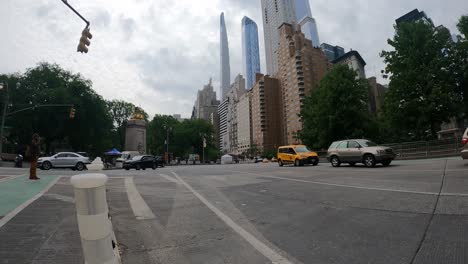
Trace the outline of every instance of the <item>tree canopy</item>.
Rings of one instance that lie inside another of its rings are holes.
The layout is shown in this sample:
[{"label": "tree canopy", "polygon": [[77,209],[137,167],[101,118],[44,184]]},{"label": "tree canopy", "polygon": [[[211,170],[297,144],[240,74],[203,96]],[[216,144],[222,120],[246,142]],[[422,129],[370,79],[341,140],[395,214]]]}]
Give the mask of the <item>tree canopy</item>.
[{"label": "tree canopy", "polygon": [[203,152],[203,137],[205,137],[207,145],[204,152],[205,154],[205,160],[213,160],[218,156],[218,152],[215,147],[214,130],[212,124],[204,120],[199,119],[193,120],[185,120],[180,122],[171,116],[163,115],[157,115],[149,122],[148,135],[148,143],[149,149],[152,154],[160,155],[165,152],[165,142],[168,132],[169,136],[169,152],[173,154],[174,157],[186,158],[190,154],[199,154],[201,159]]},{"label": "tree canopy", "polygon": [[[94,154],[98,154],[111,146],[110,133],[112,126],[112,121],[103,98],[91,89],[92,83],[78,74],[74,74],[61,68],[57,64],[41,63],[36,67],[29,69],[23,74],[11,76],[3,76],[9,83],[10,106],[8,112],[10,113],[23,109],[31,107],[31,109],[9,115],[4,125],[9,128],[8,142],[22,144],[28,144],[33,133],[39,133],[44,140],[45,152],[51,152],[63,148],[71,148],[76,151],[86,151]],[[72,105],[77,110],[73,120],[69,116],[71,106],[53,106],[56,105]]]},{"label": "tree canopy", "polygon": [[454,48],[450,33],[445,27],[435,27],[431,24],[420,21],[421,22],[403,23],[395,28],[395,37],[388,40],[388,44],[394,48],[390,51],[383,51],[381,55],[386,63],[386,71],[390,76],[389,89],[385,97],[383,108],[383,114],[385,129],[396,140],[432,139],[436,137],[442,123],[449,121],[451,117],[455,117],[461,101],[460,89],[457,85],[453,71],[453,56],[450,56]]},{"label": "tree canopy", "polygon": [[354,138],[369,137],[375,135],[375,124],[369,111],[368,100],[369,102],[369,85],[366,80],[357,79],[357,74],[346,65],[337,65],[322,79],[320,83],[304,101],[302,110],[300,115],[303,123],[303,129],[298,136],[307,145],[316,149],[327,148],[332,141],[348,138]]}]

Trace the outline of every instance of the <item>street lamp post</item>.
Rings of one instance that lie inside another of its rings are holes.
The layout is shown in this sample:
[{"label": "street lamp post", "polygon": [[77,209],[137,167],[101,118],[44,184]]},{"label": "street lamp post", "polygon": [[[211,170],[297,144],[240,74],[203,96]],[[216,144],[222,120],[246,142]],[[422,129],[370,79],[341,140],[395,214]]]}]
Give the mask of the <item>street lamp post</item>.
[{"label": "street lamp post", "polygon": [[[9,97],[8,83],[6,82],[2,83],[4,84],[0,84],[0,90],[6,89],[5,90],[4,103],[3,108],[1,124],[0,131],[0,155],[3,153],[3,144],[4,126],[6,116],[7,108]],[[0,157],[0,161],[1,160],[1,156]]]},{"label": "street lamp post", "polygon": [[200,134],[200,135],[202,138],[202,164],[205,164],[204,153],[204,151],[206,147],[206,134]]},{"label": "street lamp post", "polygon": [[172,131],[172,128],[165,125],[163,127],[166,131],[166,141],[165,139],[166,147],[166,164],[169,164],[169,132]]},{"label": "street lamp post", "polygon": [[[1,159],[1,155],[3,152],[3,145],[4,129],[4,125],[7,113],[8,108],[9,96],[9,87],[7,82],[2,82],[4,83],[0,83],[0,90],[6,89],[5,90],[4,103],[3,107],[2,118],[0,128],[0,161]],[[20,85],[20,84],[18,81],[16,84],[16,88],[18,89]]]}]

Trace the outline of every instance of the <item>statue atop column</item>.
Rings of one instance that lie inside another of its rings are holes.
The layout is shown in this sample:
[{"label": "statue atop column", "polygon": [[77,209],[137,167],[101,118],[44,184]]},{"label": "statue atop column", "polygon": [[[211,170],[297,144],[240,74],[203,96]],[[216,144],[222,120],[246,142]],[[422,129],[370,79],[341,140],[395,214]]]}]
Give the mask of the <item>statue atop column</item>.
[{"label": "statue atop column", "polygon": [[134,112],[131,118],[127,121],[125,141],[125,151],[136,151],[142,154],[146,154],[146,136],[147,124],[145,120],[145,117],[141,108],[135,106]]}]

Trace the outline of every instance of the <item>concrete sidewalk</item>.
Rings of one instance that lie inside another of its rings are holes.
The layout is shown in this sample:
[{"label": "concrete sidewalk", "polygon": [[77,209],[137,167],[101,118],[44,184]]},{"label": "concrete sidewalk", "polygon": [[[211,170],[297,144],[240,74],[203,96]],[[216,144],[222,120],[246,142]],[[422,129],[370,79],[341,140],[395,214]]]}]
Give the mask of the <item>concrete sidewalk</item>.
[{"label": "concrete sidewalk", "polygon": [[[83,259],[80,239],[76,217],[73,189],[69,182],[69,178],[62,178],[39,198],[26,207],[0,228],[0,264],[14,264],[31,263],[40,264],[44,263],[53,264],[80,264],[84,263]],[[49,184],[53,184],[57,178],[53,176],[42,176],[40,181],[30,182],[21,177],[0,182],[0,209],[2,213],[9,212],[15,209],[17,205],[35,196]]]}]

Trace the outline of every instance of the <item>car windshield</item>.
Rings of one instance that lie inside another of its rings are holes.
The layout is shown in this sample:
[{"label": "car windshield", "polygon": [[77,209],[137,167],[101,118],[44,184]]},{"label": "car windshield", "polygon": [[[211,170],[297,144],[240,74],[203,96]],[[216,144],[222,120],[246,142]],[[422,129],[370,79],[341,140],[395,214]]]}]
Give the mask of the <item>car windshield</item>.
[{"label": "car windshield", "polygon": [[307,147],[303,146],[299,146],[295,148],[295,149],[297,153],[303,153],[310,152],[310,151]]},{"label": "car windshield", "polygon": [[144,156],[136,156],[131,159],[133,160],[139,160]]},{"label": "car windshield", "polygon": [[357,141],[361,146],[366,147],[372,147],[377,146],[379,145],[371,141],[365,140],[359,140]]}]

